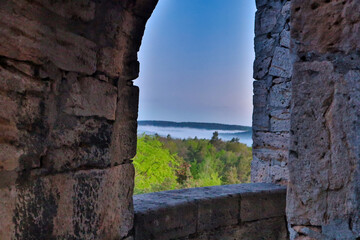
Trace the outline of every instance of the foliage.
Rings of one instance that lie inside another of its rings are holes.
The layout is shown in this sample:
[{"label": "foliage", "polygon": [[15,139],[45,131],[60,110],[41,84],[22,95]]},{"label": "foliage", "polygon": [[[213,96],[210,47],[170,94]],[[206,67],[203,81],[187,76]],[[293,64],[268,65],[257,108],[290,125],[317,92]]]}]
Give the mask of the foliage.
[{"label": "foliage", "polygon": [[215,132],[211,140],[201,139],[172,139],[170,135],[166,137],[144,135],[138,138],[137,156],[133,159],[136,171],[135,182],[135,194],[175,189],[242,183],[250,182],[250,166],[252,157],[251,148],[241,143],[235,138],[231,141],[225,142],[218,138],[217,132]]},{"label": "foliage", "polygon": [[149,136],[143,136],[138,138],[138,151],[136,156],[134,160],[134,165],[136,170],[135,177],[135,194],[173,189],[178,185],[177,182],[176,172],[179,164],[176,160],[174,155],[170,154],[169,150],[163,147],[163,145],[157,138]]}]

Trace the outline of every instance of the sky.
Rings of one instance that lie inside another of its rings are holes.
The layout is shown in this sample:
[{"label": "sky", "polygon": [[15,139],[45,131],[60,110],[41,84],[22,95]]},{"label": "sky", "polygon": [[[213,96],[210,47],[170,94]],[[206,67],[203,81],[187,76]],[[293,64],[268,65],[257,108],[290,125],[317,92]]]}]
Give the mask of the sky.
[{"label": "sky", "polygon": [[255,0],[160,0],[147,24],[141,47],[138,55],[140,64],[140,74],[134,85],[140,86],[139,120],[155,120],[209,122],[231,124],[237,124],[251,126],[252,112],[252,66],[254,58],[254,49],[253,45],[255,12]]}]

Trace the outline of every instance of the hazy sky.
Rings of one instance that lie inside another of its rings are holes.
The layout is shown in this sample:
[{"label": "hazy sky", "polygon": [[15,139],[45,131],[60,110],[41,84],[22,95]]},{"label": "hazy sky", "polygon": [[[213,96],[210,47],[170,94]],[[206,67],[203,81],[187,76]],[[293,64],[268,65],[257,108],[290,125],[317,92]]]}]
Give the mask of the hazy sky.
[{"label": "hazy sky", "polygon": [[160,0],[147,25],[139,54],[140,68],[140,76],[135,82],[140,88],[139,120],[160,120],[210,122],[251,125],[252,105],[252,66],[254,58],[253,41],[254,36],[255,0]]}]

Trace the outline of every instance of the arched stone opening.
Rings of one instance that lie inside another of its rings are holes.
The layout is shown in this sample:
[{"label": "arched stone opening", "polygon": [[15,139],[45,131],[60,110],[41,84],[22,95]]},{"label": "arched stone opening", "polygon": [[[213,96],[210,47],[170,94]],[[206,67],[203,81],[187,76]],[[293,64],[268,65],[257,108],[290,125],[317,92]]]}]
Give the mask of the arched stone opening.
[{"label": "arched stone opening", "polygon": [[[133,226],[132,192],[133,182],[133,168],[129,161],[135,153],[138,89],[130,82],[137,77],[138,67],[136,56],[147,19],[156,5],[157,0],[91,1],[6,0],[0,3],[0,103],[0,239],[131,239]],[[255,146],[258,152],[254,154],[254,181],[283,182],[286,163],[276,150],[287,151],[282,142],[290,137],[281,133],[286,120],[279,111],[290,97],[276,99],[287,86],[291,75],[289,70],[293,67],[292,90],[293,111],[291,117],[289,168],[289,187],[287,199],[287,212],[292,238],[345,239],[359,238],[359,207],[358,101],[359,66],[358,32],[359,20],[357,16],[359,5],[357,1],[334,1],[292,0],[291,31],[294,45],[288,47],[286,26],[289,1],[271,0],[258,0],[256,51],[259,55],[255,65],[255,102],[259,105],[254,113]]]}]

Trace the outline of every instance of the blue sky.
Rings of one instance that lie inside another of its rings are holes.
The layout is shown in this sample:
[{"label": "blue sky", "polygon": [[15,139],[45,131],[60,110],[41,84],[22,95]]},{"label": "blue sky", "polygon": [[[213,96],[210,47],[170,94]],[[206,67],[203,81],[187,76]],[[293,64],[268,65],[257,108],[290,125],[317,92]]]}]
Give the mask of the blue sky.
[{"label": "blue sky", "polygon": [[251,126],[252,104],[252,66],[254,58],[253,41],[254,36],[255,0],[160,0],[147,25],[139,54],[140,68],[140,76],[134,83],[140,87],[139,120],[159,120],[182,121],[212,122],[247,125]]}]

